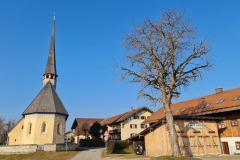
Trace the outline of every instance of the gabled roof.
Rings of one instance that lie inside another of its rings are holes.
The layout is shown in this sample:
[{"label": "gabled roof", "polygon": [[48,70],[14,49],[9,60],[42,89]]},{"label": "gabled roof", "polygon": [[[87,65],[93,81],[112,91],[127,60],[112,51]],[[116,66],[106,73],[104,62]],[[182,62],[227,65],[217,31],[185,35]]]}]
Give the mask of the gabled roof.
[{"label": "gabled roof", "polygon": [[[204,115],[216,113],[229,111],[236,110],[240,110],[240,88],[236,88],[231,90],[226,91],[222,91],[222,92],[204,96],[197,98],[177,103],[171,105],[171,108],[173,115]],[[152,123],[157,121],[165,116],[164,110],[165,109],[161,108],[151,116],[142,123]]]},{"label": "gabled roof", "polygon": [[134,109],[128,112],[123,113],[109,118],[105,119],[100,123],[103,125],[107,125],[115,123],[118,123],[123,121],[133,115],[138,113],[139,112],[143,110],[146,110],[152,113],[154,112],[152,111],[146,107],[142,107],[140,108]]},{"label": "gabled roof", "polygon": [[85,122],[89,128],[93,125],[92,124],[96,122],[100,123],[105,119],[99,118],[75,118],[75,119],[72,125],[71,129],[76,129],[78,125],[79,126],[81,130],[81,127]]},{"label": "gabled roof", "polygon": [[54,87],[50,81],[42,88],[42,89],[39,93],[31,103],[22,114],[24,116],[29,114],[40,113],[50,113],[66,115],[66,119],[68,117],[68,113],[60,99]]}]

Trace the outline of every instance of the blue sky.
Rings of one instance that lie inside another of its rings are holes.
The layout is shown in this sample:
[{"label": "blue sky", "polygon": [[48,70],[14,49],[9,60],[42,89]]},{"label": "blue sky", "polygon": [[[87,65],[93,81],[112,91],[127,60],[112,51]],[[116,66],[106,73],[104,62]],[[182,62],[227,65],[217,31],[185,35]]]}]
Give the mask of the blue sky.
[{"label": "blue sky", "polygon": [[240,55],[239,49],[240,25],[239,11],[240,1],[236,0],[229,1],[225,0],[120,0],[90,0],[86,1],[72,0],[43,0],[39,1],[35,0],[9,0],[5,1],[1,0],[0,5],[0,104],[1,109],[0,116],[6,119],[14,118],[18,121],[21,117],[22,112],[24,111],[42,88],[42,76],[45,69],[50,42],[51,28],[54,12],[56,13],[56,49],[58,77],[57,91],[70,115],[67,122],[67,130],[69,130],[75,117],[88,117],[105,118],[130,110],[130,107],[137,107],[146,106],[153,110],[158,108],[151,108],[148,103],[142,100],[137,101],[137,97],[138,85],[122,81],[118,77],[119,71],[116,67],[116,62],[124,64],[126,51],[121,45],[120,39],[124,37],[123,32],[127,31],[131,31],[132,22],[139,24],[146,18],[156,19],[160,16],[160,12],[165,9],[171,9],[175,8],[187,11],[187,15],[198,29],[201,37],[208,37],[214,59],[214,69],[204,73],[202,80],[194,82],[187,89],[182,91],[180,101],[213,93],[215,88],[220,87],[226,90],[239,87],[240,83],[240,75],[238,70]]}]

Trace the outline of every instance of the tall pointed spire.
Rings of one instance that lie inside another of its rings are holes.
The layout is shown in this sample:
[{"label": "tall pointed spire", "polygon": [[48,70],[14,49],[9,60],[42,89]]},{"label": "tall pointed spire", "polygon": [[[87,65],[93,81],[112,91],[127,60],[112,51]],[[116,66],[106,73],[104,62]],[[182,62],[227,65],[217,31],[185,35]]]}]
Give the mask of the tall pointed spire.
[{"label": "tall pointed spire", "polygon": [[55,19],[56,19],[54,14],[52,28],[52,30],[50,46],[49,52],[48,59],[45,72],[43,75],[43,87],[49,80],[53,85],[56,90],[56,88],[57,74],[56,66],[55,49]]}]

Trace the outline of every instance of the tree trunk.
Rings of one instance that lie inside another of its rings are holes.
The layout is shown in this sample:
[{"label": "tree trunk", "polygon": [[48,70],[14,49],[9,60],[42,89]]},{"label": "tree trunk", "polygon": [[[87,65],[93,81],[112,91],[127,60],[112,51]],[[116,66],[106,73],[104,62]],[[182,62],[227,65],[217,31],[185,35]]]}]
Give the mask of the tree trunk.
[{"label": "tree trunk", "polygon": [[167,125],[169,134],[170,144],[171,142],[172,155],[175,157],[181,157],[180,146],[179,148],[178,137],[176,131],[175,125],[172,113],[170,110],[171,109],[166,109],[166,117]]}]

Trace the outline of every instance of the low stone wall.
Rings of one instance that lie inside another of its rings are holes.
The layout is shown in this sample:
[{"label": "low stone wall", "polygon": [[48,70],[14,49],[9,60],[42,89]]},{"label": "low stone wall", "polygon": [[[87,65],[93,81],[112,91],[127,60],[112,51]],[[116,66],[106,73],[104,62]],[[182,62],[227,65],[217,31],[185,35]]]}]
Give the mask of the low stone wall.
[{"label": "low stone wall", "polygon": [[33,144],[34,145],[18,145],[4,146],[0,146],[0,154],[24,154],[29,153],[36,152],[37,148],[37,145]]},{"label": "low stone wall", "polygon": [[[62,144],[45,144],[44,147],[44,151],[66,151],[66,143]],[[77,145],[73,143],[68,143],[67,146],[67,150],[72,150],[70,151],[75,150],[76,150]]]},{"label": "low stone wall", "polygon": [[[54,152],[59,151],[66,151],[66,144],[48,144],[40,145],[41,147],[35,144],[30,144],[32,145],[14,145],[4,146],[0,146],[0,154],[24,154],[36,152],[37,150],[42,151],[50,151]],[[67,145],[67,149],[68,151],[72,150],[76,150],[77,145],[73,143],[68,143]],[[40,150],[38,149],[41,148]]]}]

